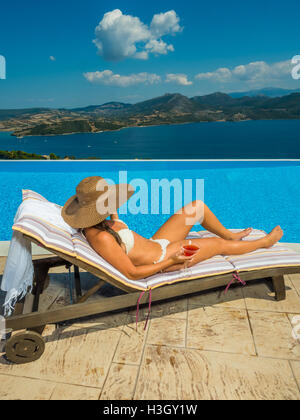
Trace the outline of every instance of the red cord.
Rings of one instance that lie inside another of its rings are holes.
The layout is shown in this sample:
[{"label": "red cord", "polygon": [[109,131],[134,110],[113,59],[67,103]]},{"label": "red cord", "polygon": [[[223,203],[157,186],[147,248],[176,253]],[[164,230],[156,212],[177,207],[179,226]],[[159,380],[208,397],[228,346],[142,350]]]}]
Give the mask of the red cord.
[{"label": "red cord", "polygon": [[229,288],[234,281],[234,280],[238,280],[244,287],[246,284],[246,282],[241,279],[237,271],[236,270],[233,274],[232,272],[232,278],[228,284],[224,292],[225,294],[227,293]]}]

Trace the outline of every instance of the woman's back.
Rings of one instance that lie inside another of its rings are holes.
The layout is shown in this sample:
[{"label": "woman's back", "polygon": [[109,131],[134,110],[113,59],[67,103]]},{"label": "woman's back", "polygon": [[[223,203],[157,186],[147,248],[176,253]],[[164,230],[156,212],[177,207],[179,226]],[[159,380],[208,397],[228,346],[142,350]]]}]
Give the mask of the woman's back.
[{"label": "woman's back", "polygon": [[[118,219],[114,221],[108,221],[110,228],[120,235],[122,242],[121,246],[124,252],[127,253],[127,249],[130,248],[127,255],[135,265],[152,264],[157,258],[160,254],[160,247],[157,243],[153,242],[148,239],[129,229],[129,227],[122,221]],[[99,242],[101,242],[101,233],[104,233],[93,227],[85,229],[85,235],[91,246],[98,249]]]}]

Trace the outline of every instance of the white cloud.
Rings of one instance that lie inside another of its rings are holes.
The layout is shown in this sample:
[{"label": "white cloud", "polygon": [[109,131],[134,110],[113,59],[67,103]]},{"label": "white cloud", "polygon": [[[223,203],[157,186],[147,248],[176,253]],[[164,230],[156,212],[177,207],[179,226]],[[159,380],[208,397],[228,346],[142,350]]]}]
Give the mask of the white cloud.
[{"label": "white cloud", "polygon": [[118,74],[114,74],[111,70],[105,70],[100,72],[100,71],[84,73],[84,77],[91,83],[98,83],[109,86],[113,86],[126,87],[142,83],[147,84],[153,84],[157,83],[161,81],[161,77],[157,75],[144,72],[145,73],[132,74],[127,76],[123,76]]},{"label": "white cloud", "polygon": [[252,62],[245,65],[238,65],[232,69],[226,68],[220,68],[212,72],[200,73],[194,77],[200,80],[209,80],[223,83],[226,82],[248,82],[251,84],[262,84],[275,82],[291,76],[292,64],[290,60],[285,61],[269,64],[263,61]]},{"label": "white cloud", "polygon": [[52,61],[56,61],[56,58],[53,56],[49,56],[49,59]]},{"label": "white cloud", "polygon": [[121,10],[116,9],[105,14],[95,30],[96,37],[93,41],[97,47],[99,53],[105,60],[114,61],[119,61],[127,58],[148,59],[150,53],[157,54],[166,54],[170,51],[174,51],[174,47],[165,43],[161,38],[166,35],[172,34],[173,35],[182,30],[179,24],[179,18],[174,10],[154,15],[150,26],[146,25],[137,17],[123,14]]},{"label": "white cloud", "polygon": [[180,19],[179,18],[174,10],[172,10],[165,13],[162,13],[154,15],[150,26],[150,29],[154,37],[159,38],[167,34],[175,34],[178,32],[182,31],[182,29],[179,24]]},{"label": "white cloud", "polygon": [[159,41],[154,39],[152,39],[145,45],[145,49],[150,52],[156,54],[160,54],[165,55],[169,52],[167,51],[174,51],[174,48],[172,44],[167,45],[164,41],[160,40]]},{"label": "white cloud", "polygon": [[189,81],[187,75],[183,74],[167,74],[166,78],[166,82],[169,83],[174,83],[185,86],[188,86],[193,84],[193,82]]},{"label": "white cloud", "polygon": [[231,71],[227,68],[220,68],[214,72],[200,73],[195,76],[195,78],[200,80],[207,79],[211,79],[222,82],[224,81],[228,81],[231,77],[232,75]]},{"label": "white cloud", "polygon": [[135,55],[135,58],[143,60],[147,60],[149,57],[149,55],[147,51],[139,51],[141,52],[137,52]]}]

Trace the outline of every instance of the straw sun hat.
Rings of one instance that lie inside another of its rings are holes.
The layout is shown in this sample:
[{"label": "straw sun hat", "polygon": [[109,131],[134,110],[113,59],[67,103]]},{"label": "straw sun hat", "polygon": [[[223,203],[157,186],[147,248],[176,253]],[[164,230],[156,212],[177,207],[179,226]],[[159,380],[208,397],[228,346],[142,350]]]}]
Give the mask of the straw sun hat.
[{"label": "straw sun hat", "polygon": [[94,176],[83,179],[76,187],[76,195],[73,196],[67,201],[62,209],[62,217],[71,227],[79,229],[80,228],[87,228],[96,225],[117,211],[134,193],[134,189],[131,185],[127,184],[109,185],[101,176]]}]

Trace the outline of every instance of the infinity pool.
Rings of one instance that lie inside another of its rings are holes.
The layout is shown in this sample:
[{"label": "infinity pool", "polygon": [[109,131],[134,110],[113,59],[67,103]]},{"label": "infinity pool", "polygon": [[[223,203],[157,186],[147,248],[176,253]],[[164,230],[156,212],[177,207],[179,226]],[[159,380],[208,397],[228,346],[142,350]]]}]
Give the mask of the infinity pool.
[{"label": "infinity pool", "polygon": [[[156,179],[179,180],[183,182],[188,179],[193,181],[192,199],[196,199],[196,179],[204,179],[204,200],[226,227],[231,228],[241,228],[252,227],[269,231],[276,225],[280,224],[284,231],[283,242],[300,242],[300,162],[276,161],[253,162],[232,161],[228,162],[200,161],[177,162],[149,161],[112,162],[108,161],[83,161],[11,162],[1,161],[0,166],[0,187],[1,209],[0,240],[9,240],[11,236],[11,228],[16,211],[21,201],[21,189],[31,189],[41,194],[49,200],[62,205],[74,193],[76,185],[85,177],[93,175],[100,175],[115,182],[119,182],[119,171],[127,171],[128,182],[138,179],[145,181],[149,188],[149,199],[151,180]],[[169,216],[161,208],[159,214],[130,214],[122,215],[122,219],[128,223],[132,229],[149,238]],[[171,200],[171,212],[173,212],[173,200]],[[192,230],[198,230],[202,227],[196,226]],[[161,198],[156,197],[161,203]]]}]

